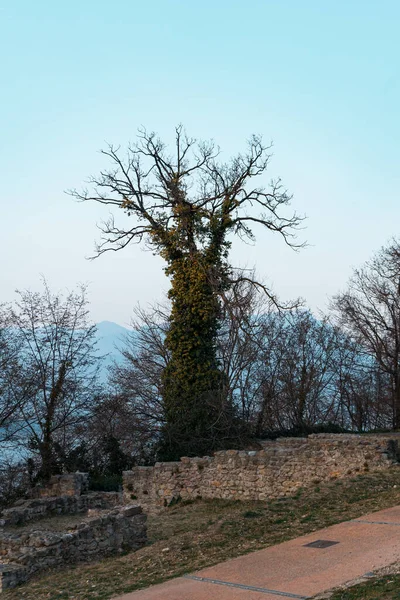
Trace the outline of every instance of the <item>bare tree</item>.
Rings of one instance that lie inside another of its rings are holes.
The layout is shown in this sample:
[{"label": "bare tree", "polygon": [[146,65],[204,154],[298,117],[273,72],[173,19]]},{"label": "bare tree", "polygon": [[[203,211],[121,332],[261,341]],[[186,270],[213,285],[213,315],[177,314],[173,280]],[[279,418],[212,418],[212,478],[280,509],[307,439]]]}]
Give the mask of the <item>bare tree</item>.
[{"label": "bare tree", "polygon": [[392,415],[392,427],[396,429],[400,427],[400,242],[393,239],[387,246],[383,248],[369,261],[360,269],[355,270],[349,282],[347,291],[336,296],[331,304],[341,326],[363,347],[365,354],[373,358],[389,379],[388,397]]},{"label": "bare tree", "polygon": [[281,430],[290,430],[305,431],[309,428],[336,420],[335,413],[336,355],[338,343],[338,331],[331,326],[326,318],[317,319],[306,309],[297,309],[285,313],[274,311],[265,314],[261,322],[261,330],[259,338],[259,349],[253,385],[257,385],[257,393],[254,404],[255,408],[253,418],[256,435]]},{"label": "bare tree", "polygon": [[392,422],[391,400],[387,393],[390,388],[390,378],[387,373],[383,372],[373,356],[366,355],[365,351],[360,344],[343,333],[337,350],[336,361],[336,422],[343,427],[360,432],[391,428]]},{"label": "bare tree", "polygon": [[25,382],[21,377],[22,366],[20,353],[21,349],[21,339],[16,330],[12,326],[10,319],[10,308],[4,305],[0,307],[0,441],[4,444],[16,443],[18,436],[24,428],[24,424],[21,418],[21,412],[29,392],[29,382]]},{"label": "bare tree", "polygon": [[265,325],[268,316],[276,312],[275,303],[265,294],[253,285],[254,273],[247,274],[241,273],[238,282],[224,296],[222,317],[217,339],[217,355],[220,362],[222,371],[226,374],[227,384],[227,395],[243,421],[247,423],[253,423],[255,413],[258,409],[261,381],[259,375],[266,342],[265,337],[266,332]]},{"label": "bare tree", "polygon": [[280,396],[286,408],[290,426],[300,429],[328,421],[334,415],[334,396],[333,392],[335,380],[335,357],[338,341],[336,331],[325,317],[318,320],[308,311],[294,311],[288,317],[289,324],[286,328],[285,345],[285,359],[281,362],[280,373],[281,387]]},{"label": "bare tree", "polygon": [[156,444],[159,438],[160,426],[162,422],[162,413],[161,411],[157,421],[153,421],[154,413],[151,420],[141,410],[141,398],[136,394],[131,396],[128,389],[124,388],[124,392],[120,394],[118,388],[113,388],[107,393],[101,395],[89,417],[85,423],[85,427],[81,434],[82,443],[91,464],[90,469],[96,472],[101,472],[107,460],[105,449],[110,442],[117,444],[120,451],[124,456],[129,458],[127,468],[135,464],[153,464],[156,457]]},{"label": "bare tree", "polygon": [[30,482],[29,473],[24,462],[19,462],[2,457],[0,468],[0,510],[10,505],[26,493],[30,486]]},{"label": "bare tree", "polygon": [[[247,153],[238,155],[229,162],[221,165],[218,160],[219,150],[213,143],[199,143],[185,135],[181,126],[176,129],[174,156],[170,156],[165,146],[154,134],[141,130],[136,144],[130,146],[126,156],[121,156],[119,149],[111,146],[104,153],[112,163],[112,169],[91,180],[93,190],[73,193],[80,200],[93,201],[122,210],[131,220],[131,224],[117,225],[113,217],[102,226],[102,241],[97,248],[97,254],[126,247],[130,243],[143,243],[166,261],[166,272],[172,284],[169,294],[171,311],[165,343],[171,358],[163,373],[163,395],[166,421],[163,433],[165,458],[175,458],[184,453],[206,452],[218,443],[226,383],[219,368],[216,352],[216,339],[221,317],[221,297],[246,277],[237,274],[228,261],[232,235],[254,241],[253,227],[278,233],[291,248],[301,247],[295,241],[295,233],[302,220],[298,215],[284,213],[291,199],[279,180],[272,183],[268,190],[258,181],[266,171],[270,160],[269,147],[264,146],[260,137],[254,136],[249,141]],[[251,282],[273,299],[271,292],[259,282]]]},{"label": "bare tree", "polygon": [[[118,439],[124,440],[124,448],[132,453],[141,452],[140,448],[158,441],[165,421],[165,413],[162,390],[162,374],[169,361],[169,353],[165,345],[165,339],[168,329],[169,305],[158,303],[147,311],[139,307],[134,310],[134,317],[131,323],[132,329],[125,337],[124,341],[120,348],[122,359],[110,369],[110,388],[115,390],[114,399],[111,403],[125,432],[120,432]],[[129,423],[129,431],[125,429],[123,423]],[[121,420],[121,414],[125,414],[125,418]]]},{"label": "bare tree", "polygon": [[99,357],[95,353],[95,326],[89,323],[85,285],[80,287],[77,291],[68,293],[65,297],[60,294],[53,294],[44,280],[44,289],[42,293],[26,290],[18,292],[19,298],[12,309],[11,316],[12,325],[21,337],[22,343],[19,353],[20,361],[23,365],[21,376],[25,386],[29,388],[29,396],[21,411],[21,415],[31,440],[31,449],[39,454],[41,461],[40,476],[47,479],[57,468],[56,443],[63,448],[75,441],[69,437],[71,430],[84,416],[96,394],[96,381]]}]

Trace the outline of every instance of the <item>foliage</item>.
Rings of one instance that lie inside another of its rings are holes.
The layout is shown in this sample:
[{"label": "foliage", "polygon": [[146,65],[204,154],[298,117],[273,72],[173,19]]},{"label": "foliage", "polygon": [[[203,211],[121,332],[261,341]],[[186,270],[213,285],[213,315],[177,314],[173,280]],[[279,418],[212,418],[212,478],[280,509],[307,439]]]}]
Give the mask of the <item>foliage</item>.
[{"label": "foliage", "polygon": [[[220,371],[216,355],[215,343],[219,324],[219,308],[218,299],[211,285],[207,272],[212,266],[197,258],[185,257],[176,262],[172,271],[172,288],[169,293],[172,304],[170,323],[165,342],[171,358],[162,375],[163,395],[166,422],[163,433],[163,442],[159,451],[163,459],[175,459],[177,450],[182,455],[202,455],[215,448],[215,437],[220,442],[221,434],[216,427],[218,420],[226,421],[228,411],[224,410],[224,374]],[[226,433],[226,423],[223,422],[224,429],[222,436]]]},{"label": "foliage", "polygon": [[89,482],[89,489],[92,491],[104,491],[108,492],[115,491],[121,491],[122,487],[122,475],[115,474],[111,474],[101,475],[91,474]]}]

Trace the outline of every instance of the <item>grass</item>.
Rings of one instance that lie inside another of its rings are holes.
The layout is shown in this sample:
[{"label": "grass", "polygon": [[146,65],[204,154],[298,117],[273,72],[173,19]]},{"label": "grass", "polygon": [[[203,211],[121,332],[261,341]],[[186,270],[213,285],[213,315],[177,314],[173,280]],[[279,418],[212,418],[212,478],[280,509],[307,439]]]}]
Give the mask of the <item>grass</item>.
[{"label": "grass", "polygon": [[335,592],[330,598],[330,600],[396,600],[400,599],[400,574],[388,574],[383,577],[378,577],[367,582],[350,588],[346,590]]},{"label": "grass", "polygon": [[[266,502],[199,501],[189,503],[181,502],[158,515],[150,516],[148,522],[148,545],[137,552],[92,563],[50,572],[44,576],[36,578],[19,588],[3,592],[2,600],[108,600],[113,597],[157,583],[206,566],[287,540],[342,521],[358,517],[368,512],[400,504],[400,469],[395,467],[386,472],[365,474],[348,480],[338,480],[316,486],[298,493],[295,497]],[[373,581],[366,584],[372,589],[374,585],[378,586],[370,595],[357,595],[356,587],[332,597],[336,600],[400,598],[400,591],[392,592],[398,595],[383,595],[379,590],[379,585],[392,586],[392,583]]]}]

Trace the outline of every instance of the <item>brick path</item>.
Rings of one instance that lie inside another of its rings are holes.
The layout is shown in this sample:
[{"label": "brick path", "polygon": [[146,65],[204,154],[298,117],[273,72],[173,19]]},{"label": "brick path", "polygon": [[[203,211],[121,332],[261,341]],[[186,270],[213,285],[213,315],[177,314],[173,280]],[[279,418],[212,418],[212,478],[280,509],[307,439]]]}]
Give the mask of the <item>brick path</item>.
[{"label": "brick path", "polygon": [[[115,600],[281,600],[293,599],[303,600],[361,577],[375,570],[400,560],[400,506],[370,514],[361,518],[335,525],[302,537],[221,563],[215,566],[173,580],[122,596]],[[306,545],[318,541],[337,543],[324,547],[311,547]]]}]

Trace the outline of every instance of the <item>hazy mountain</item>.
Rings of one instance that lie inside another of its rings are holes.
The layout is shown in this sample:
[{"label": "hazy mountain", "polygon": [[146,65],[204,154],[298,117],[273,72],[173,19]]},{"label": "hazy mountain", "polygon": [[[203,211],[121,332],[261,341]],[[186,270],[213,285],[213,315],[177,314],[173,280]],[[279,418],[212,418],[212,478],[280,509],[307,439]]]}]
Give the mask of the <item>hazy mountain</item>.
[{"label": "hazy mountain", "polygon": [[119,362],[121,359],[121,355],[117,348],[122,346],[124,337],[130,330],[113,322],[107,321],[103,321],[97,324],[97,347],[99,355],[106,355],[104,360],[103,373],[104,379],[106,376],[107,367],[115,361]]}]

